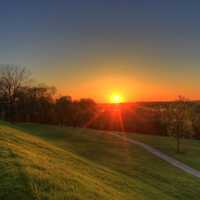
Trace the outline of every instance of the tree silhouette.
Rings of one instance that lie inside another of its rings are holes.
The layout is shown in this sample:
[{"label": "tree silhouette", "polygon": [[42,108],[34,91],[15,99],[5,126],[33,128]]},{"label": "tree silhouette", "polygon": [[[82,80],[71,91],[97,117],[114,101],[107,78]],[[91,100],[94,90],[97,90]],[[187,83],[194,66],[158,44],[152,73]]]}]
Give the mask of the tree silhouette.
[{"label": "tree silhouette", "polygon": [[193,134],[192,117],[192,111],[190,103],[185,97],[180,96],[177,101],[174,102],[169,105],[163,112],[163,118],[164,122],[166,125],[168,134],[173,136],[176,138],[177,146],[177,153],[180,153],[181,151],[181,144],[180,142],[181,140],[184,136],[187,137]]},{"label": "tree silhouette", "polygon": [[17,98],[17,93],[24,87],[27,82],[29,78],[29,74],[26,69],[27,68],[24,68],[12,65],[3,65],[2,67],[1,65],[0,78],[0,94],[2,101],[6,102],[8,111],[7,113],[12,122],[13,118],[13,117],[16,111],[15,109],[15,105]]}]

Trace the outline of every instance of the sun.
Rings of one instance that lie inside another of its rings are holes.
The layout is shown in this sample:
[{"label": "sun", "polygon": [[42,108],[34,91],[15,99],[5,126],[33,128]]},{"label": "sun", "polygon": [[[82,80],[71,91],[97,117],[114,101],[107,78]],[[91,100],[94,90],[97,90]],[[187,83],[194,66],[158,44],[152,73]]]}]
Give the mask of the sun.
[{"label": "sun", "polygon": [[117,94],[113,94],[112,96],[111,94],[110,101],[111,103],[118,104],[123,102],[123,97],[121,95]]}]

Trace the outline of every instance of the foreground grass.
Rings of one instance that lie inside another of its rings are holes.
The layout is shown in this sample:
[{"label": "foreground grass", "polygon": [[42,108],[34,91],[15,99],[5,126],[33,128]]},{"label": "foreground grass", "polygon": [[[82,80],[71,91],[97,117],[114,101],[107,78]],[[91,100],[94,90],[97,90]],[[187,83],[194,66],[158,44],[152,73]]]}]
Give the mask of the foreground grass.
[{"label": "foreground grass", "polygon": [[[70,152],[63,150],[40,139],[4,125],[0,125],[0,200],[10,200],[17,199],[24,200],[35,199],[56,199],[54,200],[65,199],[77,200],[80,199],[130,199],[134,197],[138,199],[146,199],[141,196],[133,189],[136,182],[133,181],[128,177],[104,167],[88,161]],[[138,183],[139,187],[136,186],[136,189],[142,190],[143,184]]]},{"label": "foreground grass", "polygon": [[[18,129],[33,135],[42,138],[52,144],[54,148],[62,148],[65,156],[65,153],[75,156],[81,160],[84,160],[87,167],[86,174],[81,162],[75,164],[76,168],[74,170],[78,167],[79,171],[78,172],[86,177],[90,176],[90,180],[95,180],[101,189],[100,191],[94,183],[93,190],[89,190],[88,194],[96,192],[97,196],[89,199],[146,199],[150,200],[161,199],[178,199],[182,200],[191,199],[200,199],[200,180],[185,173],[163,161],[160,160],[144,150],[136,146],[122,141],[110,135],[106,132],[85,129],[63,128],[52,126],[29,124],[19,124]],[[88,199],[88,197],[84,197],[81,190],[79,190],[79,186],[76,186],[77,190],[72,194],[76,195],[80,194],[77,199]],[[58,165],[61,155],[57,153],[55,164],[59,169]],[[83,186],[87,188],[90,184],[90,181],[84,181]],[[62,158],[62,162],[67,163],[69,158]],[[65,165],[66,169],[68,169],[70,165]],[[107,192],[103,193],[106,188]],[[71,162],[74,158],[70,158]],[[111,196],[105,196],[109,194]]]}]

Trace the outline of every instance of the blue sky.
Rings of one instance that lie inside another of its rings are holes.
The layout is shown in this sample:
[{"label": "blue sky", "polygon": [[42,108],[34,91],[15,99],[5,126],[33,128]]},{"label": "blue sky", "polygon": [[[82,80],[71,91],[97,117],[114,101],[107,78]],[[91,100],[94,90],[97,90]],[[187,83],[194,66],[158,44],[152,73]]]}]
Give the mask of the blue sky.
[{"label": "blue sky", "polygon": [[[200,3],[197,1],[158,1],[154,0],[150,1],[106,0],[107,1],[87,0],[65,0],[53,1],[49,0],[37,1],[19,1],[2,1],[0,9],[0,22],[1,26],[0,37],[0,60],[1,64],[13,64],[27,66],[33,72],[33,76],[39,82],[44,82],[51,85],[56,85],[62,94],[69,94],[77,98],[84,96],[88,96],[94,98],[98,101],[103,101],[102,95],[113,90],[119,90],[126,95],[128,100],[170,99],[175,97],[180,94],[196,99],[200,97],[198,93],[198,87],[200,80],[198,76],[200,72],[200,25]],[[105,87],[101,88],[103,81],[109,88]]]}]

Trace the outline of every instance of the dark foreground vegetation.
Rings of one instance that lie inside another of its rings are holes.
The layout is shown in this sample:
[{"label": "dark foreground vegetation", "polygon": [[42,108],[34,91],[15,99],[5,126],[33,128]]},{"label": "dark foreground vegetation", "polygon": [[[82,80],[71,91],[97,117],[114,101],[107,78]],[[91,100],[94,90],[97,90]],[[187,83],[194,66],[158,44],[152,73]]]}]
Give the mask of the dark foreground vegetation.
[{"label": "dark foreground vegetation", "polygon": [[30,77],[26,69],[14,66],[1,66],[0,79],[0,118],[12,122],[28,122],[41,123],[64,126],[81,127],[85,127],[103,130],[110,130],[132,132],[161,135],[174,134],[177,140],[177,151],[180,151],[180,143],[179,139],[182,137],[189,137],[200,138],[200,106],[199,102],[191,102],[182,97],[174,102],[148,102],[115,104],[97,104],[91,99],[86,99],[74,100],[69,96],[56,96],[56,88],[42,85],[34,85],[30,84]]}]

